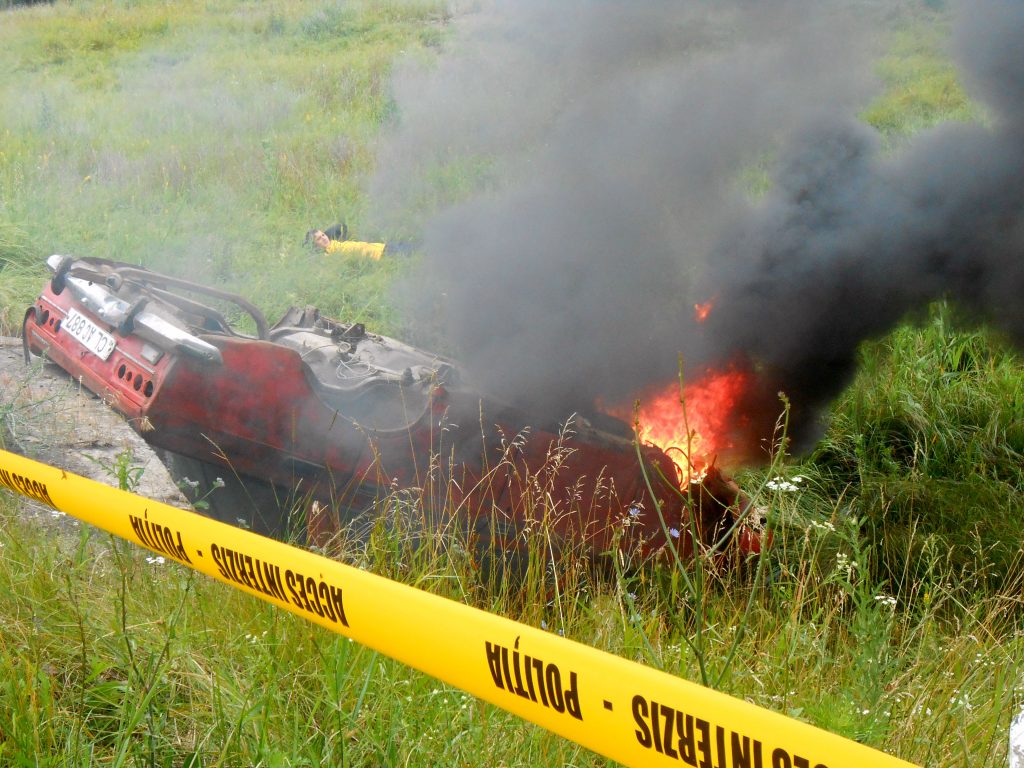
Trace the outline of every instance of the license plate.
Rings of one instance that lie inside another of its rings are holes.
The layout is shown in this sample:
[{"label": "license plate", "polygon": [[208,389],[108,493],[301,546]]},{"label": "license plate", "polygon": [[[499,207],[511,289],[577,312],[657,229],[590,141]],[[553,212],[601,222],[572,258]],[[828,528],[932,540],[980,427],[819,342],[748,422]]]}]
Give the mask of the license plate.
[{"label": "license plate", "polygon": [[95,323],[71,307],[61,327],[93,353],[103,360],[107,360],[116,346],[115,338],[101,329]]}]

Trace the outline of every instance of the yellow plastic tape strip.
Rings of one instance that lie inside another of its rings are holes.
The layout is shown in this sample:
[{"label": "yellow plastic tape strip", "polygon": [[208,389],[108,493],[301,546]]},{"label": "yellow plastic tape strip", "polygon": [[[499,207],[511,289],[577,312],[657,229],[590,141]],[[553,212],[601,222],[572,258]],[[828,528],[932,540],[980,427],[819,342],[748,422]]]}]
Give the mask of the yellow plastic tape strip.
[{"label": "yellow plastic tape strip", "polygon": [[326,627],[603,755],[630,766],[687,765],[699,768],[878,768],[912,765],[860,744],[687,681],[537,629],[409,587],[323,557],[198,515],[130,494],[5,451],[0,451],[0,484]]}]

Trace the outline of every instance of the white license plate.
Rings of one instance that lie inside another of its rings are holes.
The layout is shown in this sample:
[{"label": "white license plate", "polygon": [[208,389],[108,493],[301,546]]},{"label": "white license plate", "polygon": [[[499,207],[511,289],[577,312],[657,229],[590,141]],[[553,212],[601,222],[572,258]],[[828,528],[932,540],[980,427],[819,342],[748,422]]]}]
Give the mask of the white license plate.
[{"label": "white license plate", "polygon": [[68,333],[101,359],[106,361],[116,346],[115,338],[101,329],[94,323],[72,307],[60,327]]}]

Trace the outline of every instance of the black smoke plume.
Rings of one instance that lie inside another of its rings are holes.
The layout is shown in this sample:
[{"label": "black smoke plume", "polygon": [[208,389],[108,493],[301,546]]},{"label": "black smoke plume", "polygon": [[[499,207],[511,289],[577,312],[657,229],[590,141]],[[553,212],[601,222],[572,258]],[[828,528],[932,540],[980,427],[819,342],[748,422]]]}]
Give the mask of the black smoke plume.
[{"label": "black smoke plume", "polygon": [[722,311],[709,319],[704,354],[736,353],[765,366],[765,378],[794,398],[798,426],[813,427],[813,416],[846,382],[853,369],[857,343],[887,331],[912,310],[940,297],[949,297],[967,311],[1004,329],[1017,344],[1024,343],[1024,86],[1024,59],[1018,47],[1024,33],[1024,5],[999,0],[965,3],[957,17],[956,55],[970,90],[991,110],[986,124],[946,124],[917,137],[910,146],[891,155],[881,153],[874,132],[851,119],[834,116],[809,124],[789,141],[775,173],[773,190],[762,202],[733,222],[713,252],[714,269],[707,277],[708,290],[720,290]]},{"label": "black smoke plume", "polygon": [[[813,436],[818,411],[848,381],[858,342],[882,333],[923,303],[947,294],[1024,342],[1024,217],[1024,61],[1017,46],[1024,37],[1024,6],[1004,0],[971,1],[957,17],[957,54],[971,93],[991,110],[985,124],[940,126],[893,153],[882,153],[877,135],[854,117],[869,99],[871,59],[886,23],[915,3],[802,0],[707,2],[484,2],[462,20],[466,32],[433,70],[409,67],[395,75],[399,126],[381,149],[375,199],[405,215],[436,193],[418,182],[443,177],[454,161],[483,170],[468,178],[478,189],[424,221],[424,261],[403,293],[411,327],[438,329],[482,388],[556,418],[596,403],[625,403],[675,379],[680,354],[691,376],[708,366],[742,361],[759,371],[773,422],[781,389],[793,402],[796,432]],[[749,191],[759,171],[771,178],[767,193],[752,202]],[[693,306],[712,298],[715,306],[706,324],[695,323]]]}]

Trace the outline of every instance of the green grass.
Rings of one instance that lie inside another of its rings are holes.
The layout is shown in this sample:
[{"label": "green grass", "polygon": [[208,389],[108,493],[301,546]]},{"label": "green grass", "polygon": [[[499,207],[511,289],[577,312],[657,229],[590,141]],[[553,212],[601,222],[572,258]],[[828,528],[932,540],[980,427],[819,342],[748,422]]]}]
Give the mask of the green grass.
[{"label": "green grass", "polygon": [[[0,218],[0,279],[0,334],[11,336],[20,335],[20,325],[24,298],[39,290],[39,271],[31,266],[35,256],[30,247],[27,233],[18,225]],[[0,149],[0,158],[4,154]]]},{"label": "green grass", "polygon": [[862,113],[861,117],[881,132],[892,145],[922,130],[947,121],[969,122],[978,118],[977,108],[969,100],[961,87],[955,65],[940,53],[950,33],[944,16],[922,13],[900,23],[892,35],[888,54],[877,63],[877,74],[885,86],[885,92]]},{"label": "green grass", "polygon": [[[685,570],[662,564],[595,581],[572,557],[559,564],[569,587],[553,601],[537,561],[526,583],[493,583],[439,545],[413,552],[394,531],[377,530],[368,550],[346,556],[367,568],[698,681],[928,766],[1005,766],[1007,724],[1024,697],[1024,616],[1020,524],[1024,511],[1024,382],[1020,359],[998,337],[939,303],[888,336],[863,345],[857,378],[833,406],[831,427],[812,456],[742,473],[741,482],[775,522],[775,545],[761,570],[722,571],[703,561]],[[393,114],[387,77],[399,52],[430,58],[447,33],[446,7],[441,2],[162,1],[41,3],[0,12],[0,326],[10,334],[44,279],[42,259],[51,252],[106,256],[208,281],[253,299],[273,318],[289,304],[315,304],[330,314],[395,332],[400,324],[384,297],[405,262],[324,258],[301,245],[306,228],[345,219],[356,237],[393,239],[416,232],[417,220],[393,232],[364,229],[364,184],[373,167],[373,139]],[[19,515],[12,497],[0,494],[0,755],[0,765],[524,765],[603,765],[605,760],[334,635],[98,534]],[[878,71],[887,89],[861,114],[894,148],[916,132],[943,121],[979,119],[941,48],[948,33],[946,14],[934,3],[900,19]],[[488,174],[488,158],[461,158],[424,179],[423,209],[434,206],[433,193],[457,197]],[[29,417],[13,399],[17,387],[0,385],[0,419],[7,425]],[[757,167],[742,182],[756,192],[771,183]],[[130,466],[111,466],[112,479],[131,482]],[[793,492],[772,480],[803,477]]]},{"label": "green grass", "polygon": [[[390,276],[386,264],[372,268],[316,257],[302,246],[306,229],[346,219],[355,237],[390,238],[393,234],[361,228],[362,182],[372,167],[371,141],[391,108],[386,83],[396,55],[437,46],[447,16],[442,3],[270,3],[198,2],[57,5],[7,11],[0,32],[0,69],[13,75],[0,82],[5,114],[0,123],[0,220],[24,228],[25,256],[61,252],[105,256],[214,282],[262,300],[269,315],[276,315],[300,295],[331,313],[388,326],[393,320],[383,306],[382,291]],[[9,298],[23,303],[31,297],[26,289]],[[41,276],[41,262],[29,264]]]},{"label": "green grass", "polygon": [[[605,761],[473,698],[172,563],[155,563],[149,553],[59,520],[65,532],[56,536],[47,511],[43,523],[16,516],[8,499],[0,528],[0,587],[9,598],[0,610],[0,666],[6,673],[0,686],[0,760],[16,765],[49,755],[47,765],[180,765],[195,754],[203,765],[488,765],[602,765]],[[767,492],[759,499],[780,520],[768,580],[702,563],[705,589],[689,593],[670,565],[651,567],[618,578],[590,580],[572,557],[556,565],[573,587],[554,599],[542,578],[504,589],[482,580],[467,560],[451,559],[442,540],[415,553],[394,535],[372,537],[368,547],[344,558],[380,573],[564,635],[697,681],[702,662],[722,690],[926,765],[1000,765],[1004,758],[1006,711],[1022,691],[1018,665],[1024,646],[1020,609],[1021,568],[1005,591],[979,590],[970,602],[957,602],[963,574],[933,551],[930,577],[889,591],[873,579],[871,559],[854,522],[816,486],[797,493]]]},{"label": "green grass", "polygon": [[1024,478],[1024,385],[1019,358],[998,339],[983,331],[957,331],[952,310],[939,304],[919,327],[902,329],[862,350],[859,376],[835,406],[835,416],[828,434],[818,447],[811,463],[834,495],[852,493],[879,546],[896,548],[884,566],[891,572],[924,567],[913,558],[905,564],[903,548],[910,530],[916,534],[918,548],[932,536],[936,545],[948,550],[952,564],[976,559],[979,570],[997,580],[1020,555],[1019,516]]}]

